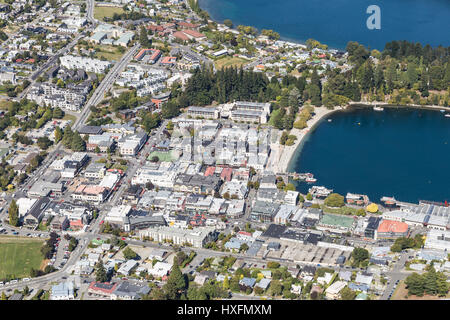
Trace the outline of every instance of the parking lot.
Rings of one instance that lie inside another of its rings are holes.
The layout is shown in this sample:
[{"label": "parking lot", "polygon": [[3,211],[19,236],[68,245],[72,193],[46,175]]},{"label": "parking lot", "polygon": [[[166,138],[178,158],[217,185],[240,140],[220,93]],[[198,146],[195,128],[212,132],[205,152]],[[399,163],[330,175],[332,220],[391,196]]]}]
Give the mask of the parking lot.
[{"label": "parking lot", "polygon": [[279,259],[290,260],[297,263],[311,263],[327,265],[336,265],[337,258],[341,255],[345,256],[347,260],[352,252],[350,251],[345,251],[338,249],[321,247],[316,245],[310,244],[295,243],[290,241],[280,241],[281,246],[279,250],[271,250],[267,255],[268,258],[275,258]]}]

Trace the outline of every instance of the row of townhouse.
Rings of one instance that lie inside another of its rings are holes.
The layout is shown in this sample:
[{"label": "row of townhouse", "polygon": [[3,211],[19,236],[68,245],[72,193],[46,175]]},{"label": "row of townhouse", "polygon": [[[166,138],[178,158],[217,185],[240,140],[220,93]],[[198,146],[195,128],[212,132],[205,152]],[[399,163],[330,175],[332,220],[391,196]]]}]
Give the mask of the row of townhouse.
[{"label": "row of townhouse", "polygon": [[54,107],[59,107],[66,110],[75,111],[79,111],[82,107],[86,100],[86,97],[92,87],[91,81],[88,81],[79,85],[72,85],[65,88],[61,88],[56,85],[51,83],[37,84],[32,87],[27,94],[27,99],[34,101],[39,104]]},{"label": "row of townhouse", "polygon": [[102,61],[102,60],[85,57],[69,55],[64,56],[60,57],[60,64],[64,67],[71,69],[82,69],[86,71],[86,72],[103,73],[111,66],[111,62],[107,61]]}]

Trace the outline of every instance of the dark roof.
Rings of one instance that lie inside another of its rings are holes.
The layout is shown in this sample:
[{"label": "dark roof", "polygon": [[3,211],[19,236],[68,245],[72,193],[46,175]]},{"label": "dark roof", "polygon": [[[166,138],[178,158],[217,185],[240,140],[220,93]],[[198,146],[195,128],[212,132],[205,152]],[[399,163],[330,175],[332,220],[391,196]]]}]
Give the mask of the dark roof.
[{"label": "dark roof", "polygon": [[51,199],[47,197],[42,197],[44,198],[41,198],[33,205],[31,209],[27,215],[28,216],[30,215],[39,220],[39,218],[43,213],[46,208],[47,208],[51,201]]},{"label": "dark roof", "polygon": [[101,127],[99,126],[84,126],[77,130],[81,134],[100,134],[103,132]]},{"label": "dark roof", "polygon": [[287,227],[282,225],[272,224],[267,228],[267,229],[262,236],[266,237],[279,238],[283,234]]},{"label": "dark roof", "polygon": [[116,288],[114,292],[115,295],[123,296],[125,295],[129,296],[133,296],[134,298],[138,298],[142,295],[148,294],[150,292],[151,288],[144,284],[144,285],[132,283],[128,281],[122,281]]},{"label": "dark roof", "polygon": [[309,274],[315,274],[316,270],[316,267],[307,265],[302,268],[302,272]]}]

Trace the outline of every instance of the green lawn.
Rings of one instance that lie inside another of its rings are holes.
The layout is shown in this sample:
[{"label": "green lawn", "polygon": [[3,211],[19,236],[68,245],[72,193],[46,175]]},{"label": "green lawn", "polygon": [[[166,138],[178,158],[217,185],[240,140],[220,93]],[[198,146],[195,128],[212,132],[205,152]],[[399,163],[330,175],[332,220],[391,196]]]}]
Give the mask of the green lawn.
[{"label": "green lawn", "polygon": [[122,8],[118,7],[103,7],[95,6],[94,11],[94,18],[98,20],[103,21],[103,18],[106,17],[112,17],[114,13],[120,14],[125,12],[124,11]]},{"label": "green lawn", "polygon": [[9,275],[14,275],[14,278],[18,278],[29,277],[31,269],[40,269],[43,258],[40,249],[44,241],[30,238],[21,238],[4,236],[0,238],[0,279],[2,279]]},{"label": "green lawn", "polygon": [[342,206],[344,207],[334,208],[328,207],[324,205],[321,205],[323,212],[328,213],[336,214],[351,215],[356,215],[356,212],[359,210],[357,209],[352,207]]},{"label": "green lawn", "polygon": [[77,118],[76,116],[69,114],[66,113],[64,117],[63,116],[63,120],[69,120],[73,121],[71,123],[71,127],[74,124]]},{"label": "green lawn", "polygon": [[102,57],[106,58],[109,61],[117,61],[125,54],[119,51],[119,47],[116,47],[108,45],[99,45],[94,48],[96,51],[94,57],[99,59]]},{"label": "green lawn", "polygon": [[225,68],[233,66],[239,68],[240,66],[245,64],[249,62],[248,60],[238,57],[234,57],[226,56],[228,57],[221,58],[215,61],[215,65],[217,70],[219,70],[223,67]]},{"label": "green lawn", "polygon": [[153,158],[151,157],[157,156],[159,159],[159,161],[166,162],[170,162],[173,160],[172,156],[170,152],[165,152],[155,151],[151,153],[147,159],[147,160],[151,160]]}]

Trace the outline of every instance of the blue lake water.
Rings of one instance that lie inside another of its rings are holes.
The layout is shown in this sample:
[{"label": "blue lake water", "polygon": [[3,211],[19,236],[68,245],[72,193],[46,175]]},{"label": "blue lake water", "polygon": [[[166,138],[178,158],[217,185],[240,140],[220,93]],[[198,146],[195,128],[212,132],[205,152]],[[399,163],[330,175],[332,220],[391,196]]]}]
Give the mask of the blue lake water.
[{"label": "blue lake water", "polygon": [[[259,29],[272,29],[280,33],[282,39],[303,42],[310,38],[316,39],[332,48],[344,49],[348,41],[356,41],[367,46],[381,50],[387,42],[394,40],[407,40],[435,46],[441,45],[450,46],[450,0],[299,0],[199,0],[200,7],[209,13],[212,19],[222,22],[226,19],[232,20],[235,26],[240,24],[253,26]],[[366,25],[366,21],[369,16],[365,10],[371,5],[378,5],[381,10],[381,30],[369,30]]]},{"label": "blue lake water", "polygon": [[[438,111],[412,109],[408,108],[394,109],[385,108],[384,112],[377,112],[368,107],[348,111],[334,113],[327,117],[312,131],[291,160],[289,170],[299,172],[311,172],[319,180],[314,184],[334,189],[334,191],[344,195],[348,192],[366,194],[373,201],[378,202],[382,196],[395,196],[397,200],[416,203],[420,200],[443,201],[450,201],[450,119]],[[297,189],[305,194],[310,186],[305,183],[297,183]]]}]

